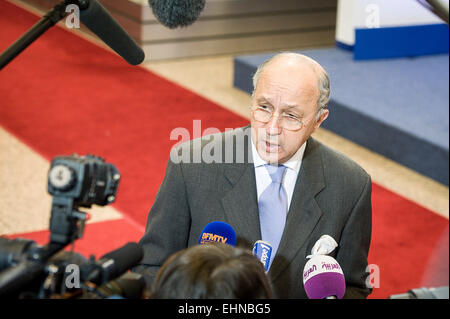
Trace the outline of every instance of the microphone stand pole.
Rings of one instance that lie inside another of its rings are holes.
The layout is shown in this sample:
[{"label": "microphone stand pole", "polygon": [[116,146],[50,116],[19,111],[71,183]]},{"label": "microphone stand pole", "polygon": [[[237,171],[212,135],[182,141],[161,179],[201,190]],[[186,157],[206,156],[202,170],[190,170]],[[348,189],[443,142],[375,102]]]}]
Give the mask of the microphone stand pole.
[{"label": "microphone stand pole", "polygon": [[20,38],[16,41],[0,55],[0,70],[10,62],[32,43],[50,28],[60,21],[66,16],[66,6],[69,4],[77,4],[84,9],[90,4],[88,0],[73,1],[75,0],[66,0],[59,4],[58,4],[50,11]]}]

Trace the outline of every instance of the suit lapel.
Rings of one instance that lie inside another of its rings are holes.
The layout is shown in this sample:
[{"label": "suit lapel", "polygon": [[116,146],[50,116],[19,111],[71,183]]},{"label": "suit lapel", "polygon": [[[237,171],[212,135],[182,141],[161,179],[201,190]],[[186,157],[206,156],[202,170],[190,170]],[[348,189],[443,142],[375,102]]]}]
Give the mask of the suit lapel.
[{"label": "suit lapel", "polygon": [[292,261],[301,247],[306,243],[307,239],[322,215],[322,213],[315,199],[315,195],[321,191],[325,186],[325,182],[323,174],[323,167],[321,157],[318,148],[318,144],[314,139],[310,138],[307,143],[300,171],[296,183],[291,203],[286,222],[285,229],[279,247],[277,255],[274,260],[269,272],[274,281]]},{"label": "suit lapel", "polygon": [[252,246],[254,242],[261,238],[259,218],[257,202],[257,196],[255,174],[251,150],[250,135],[250,126],[246,126],[242,131],[245,139],[236,139],[233,150],[243,150],[244,154],[244,163],[232,163],[222,165],[223,171],[223,177],[221,191],[224,196],[222,199],[222,204],[228,222],[232,225],[236,232],[239,245]]},{"label": "suit lapel", "polygon": [[253,245],[254,242],[261,238],[259,218],[257,203],[257,196],[254,170],[252,164],[240,164],[240,166],[234,165],[227,166],[225,175],[229,177],[233,176],[237,177],[240,172],[241,176],[231,181],[231,188],[222,199],[222,204],[228,221],[235,229],[238,239],[238,244],[246,246]]}]

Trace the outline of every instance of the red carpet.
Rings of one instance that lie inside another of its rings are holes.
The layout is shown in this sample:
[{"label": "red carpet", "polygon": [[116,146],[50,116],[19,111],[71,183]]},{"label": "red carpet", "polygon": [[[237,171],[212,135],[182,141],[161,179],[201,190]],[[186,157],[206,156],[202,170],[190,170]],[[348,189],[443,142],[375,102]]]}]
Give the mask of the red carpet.
[{"label": "red carpet", "polygon": [[[162,180],[170,148],[177,142],[169,140],[171,131],[178,127],[188,128],[192,134],[193,119],[202,119],[202,128],[214,127],[222,130],[246,125],[247,121],[199,96],[141,68],[128,65],[123,59],[83,40],[64,29],[53,27],[0,72],[1,96],[0,125],[22,140],[49,160],[57,155],[78,153],[100,155],[108,161],[115,164],[122,175],[115,207],[131,216],[139,223],[145,224],[147,214]],[[5,1],[0,0],[1,23],[0,51],[4,50],[37,21],[37,17]]]},{"label": "red carpet", "polygon": [[[211,102],[171,82],[141,68],[129,66],[121,58],[78,37],[60,28],[55,27],[49,31],[0,72],[0,125],[49,160],[56,155],[69,154],[96,154],[115,164],[123,176],[114,207],[143,226],[163,176],[170,149],[176,142],[169,139],[170,133],[174,128],[185,127],[192,133],[192,121],[202,119],[202,128],[214,127],[222,130],[246,125],[247,121]],[[441,235],[448,227],[448,220],[437,215],[375,184],[373,188],[373,233],[369,262],[378,265],[380,270],[380,288],[375,289],[371,298],[384,298],[394,293],[399,293],[421,286],[431,257],[441,242]],[[131,240],[136,240],[143,234],[132,223],[115,221],[88,225],[86,235],[75,251],[101,254],[118,247]],[[0,0],[0,51],[4,50],[39,19],[35,16],[5,1]],[[46,232],[23,235],[40,240],[49,236]]]},{"label": "red carpet", "polygon": [[[442,235],[448,231],[448,220],[441,217],[424,208],[373,183],[372,205],[373,209],[372,243],[369,254],[369,263],[378,264],[380,271],[380,288],[373,291],[371,298],[385,298],[392,294],[403,293],[412,288],[448,285],[448,239],[446,243],[446,254],[441,255],[440,262],[446,262],[440,270],[435,264],[429,265],[429,259],[437,249],[442,251],[443,246]],[[424,273],[438,269],[425,282]]]}]

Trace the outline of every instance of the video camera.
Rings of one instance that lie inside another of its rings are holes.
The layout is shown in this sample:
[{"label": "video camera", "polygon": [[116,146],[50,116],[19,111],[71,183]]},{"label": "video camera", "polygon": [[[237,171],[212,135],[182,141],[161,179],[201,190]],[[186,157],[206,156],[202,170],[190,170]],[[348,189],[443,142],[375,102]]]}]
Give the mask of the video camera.
[{"label": "video camera", "polygon": [[[121,176],[115,166],[106,162],[101,158],[93,155],[79,156],[75,154],[71,156],[60,156],[53,159],[48,174],[48,192],[53,196],[50,221],[50,238],[48,244],[41,246],[32,241],[20,238],[16,239],[0,238],[0,297],[23,298],[67,298],[73,296],[93,298],[100,298],[105,297],[105,292],[123,294],[129,285],[134,293],[128,293],[136,297],[143,288],[143,280],[140,275],[131,273],[111,284],[111,280],[116,278],[138,263],[142,257],[142,249],[137,243],[130,243],[114,251],[107,254],[97,261],[93,256],[88,260],[79,254],[63,251],[65,247],[83,236],[86,219],[86,213],[79,210],[80,207],[89,208],[93,205],[105,206],[114,202]],[[76,285],[66,287],[67,275],[66,270],[68,265],[75,265],[81,273],[79,275],[83,287]],[[77,292],[71,294],[67,292]]]},{"label": "video camera", "polygon": [[117,190],[120,179],[120,175],[114,165],[106,163],[102,158],[91,155],[80,157],[75,155],[70,157],[57,157],[53,159],[48,175],[48,192],[53,195],[52,212],[50,222],[51,242],[66,244],[82,236],[86,219],[86,214],[77,210],[80,207],[90,208],[93,205],[105,206],[114,202],[116,197]]}]

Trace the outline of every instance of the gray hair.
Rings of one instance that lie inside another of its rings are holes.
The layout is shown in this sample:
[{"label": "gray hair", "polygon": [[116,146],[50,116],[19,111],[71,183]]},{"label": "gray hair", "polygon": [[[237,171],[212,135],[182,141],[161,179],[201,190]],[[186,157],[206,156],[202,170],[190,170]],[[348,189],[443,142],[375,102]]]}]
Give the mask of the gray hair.
[{"label": "gray hair", "polygon": [[318,63],[314,60],[304,55],[292,52],[283,52],[278,54],[277,54],[262,63],[258,68],[255,73],[253,77],[253,87],[252,98],[256,88],[259,78],[261,74],[267,65],[274,60],[279,57],[289,57],[300,58],[306,60],[310,63],[315,66],[314,70],[320,69],[319,70],[318,78],[319,76],[318,85],[319,94],[318,103],[318,109],[316,115],[316,122],[323,113],[323,111],[327,106],[329,102],[330,96],[330,80],[328,75],[324,68]]}]

